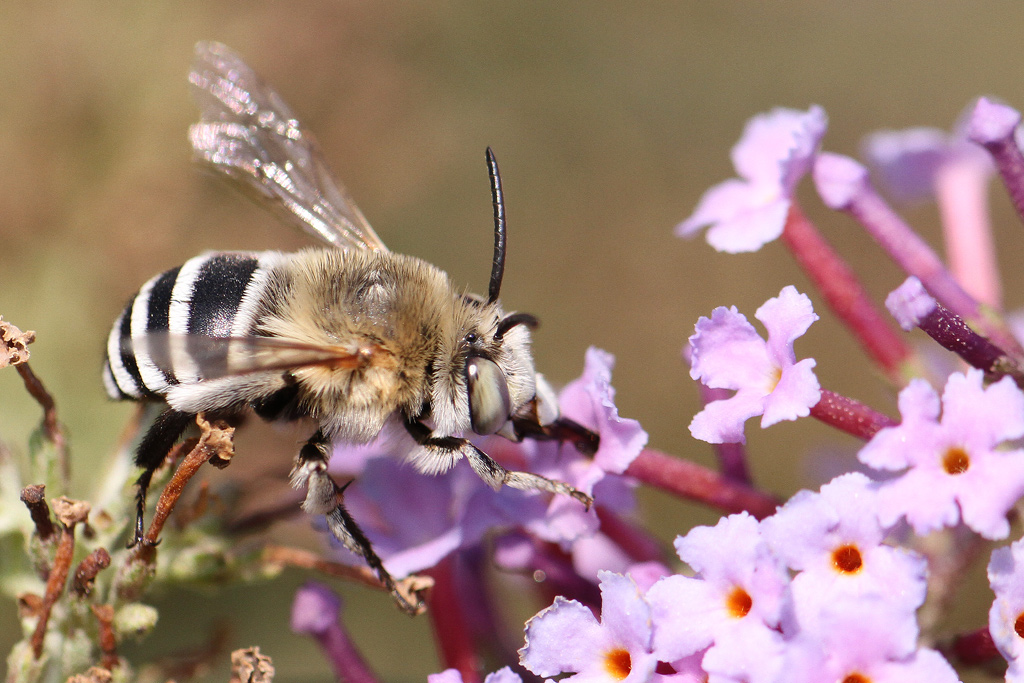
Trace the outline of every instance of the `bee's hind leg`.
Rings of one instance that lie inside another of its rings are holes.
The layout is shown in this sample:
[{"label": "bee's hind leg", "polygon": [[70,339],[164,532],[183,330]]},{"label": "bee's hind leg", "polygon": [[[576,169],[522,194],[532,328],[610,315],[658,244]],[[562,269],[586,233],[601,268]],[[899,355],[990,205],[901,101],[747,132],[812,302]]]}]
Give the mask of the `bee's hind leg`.
[{"label": "bee's hind leg", "polygon": [[155,420],[137,447],[135,459],[135,464],[144,469],[135,483],[138,488],[136,496],[136,518],[134,534],[128,544],[129,548],[145,542],[144,517],[148,489],[155,472],[163,462],[171,448],[185,430],[195,419],[197,415],[166,408]]},{"label": "bee's hind leg", "polygon": [[331,534],[349,550],[362,557],[381,583],[392,595],[402,610],[410,614],[417,614],[422,606],[411,604],[400,592],[393,578],[385,568],[382,561],[373,549],[371,543],[342,504],[341,499],[345,487],[338,486],[327,472],[331,442],[319,429],[303,446],[298,455],[290,476],[292,486],[296,488],[306,487],[307,494],[302,506],[307,513],[324,515]]},{"label": "bee's hind leg", "polygon": [[[581,502],[588,508],[593,504],[593,498],[565,483],[527,472],[508,470],[466,439],[457,437],[435,437],[427,426],[417,420],[406,420],[405,425],[407,430],[416,442],[426,450],[426,457],[433,459],[433,463],[421,461],[417,463],[422,471],[436,472],[445,470],[459,458],[464,456],[478,476],[497,491],[503,485],[522,490],[538,490],[567,495]],[[434,463],[442,463],[439,468]]]}]

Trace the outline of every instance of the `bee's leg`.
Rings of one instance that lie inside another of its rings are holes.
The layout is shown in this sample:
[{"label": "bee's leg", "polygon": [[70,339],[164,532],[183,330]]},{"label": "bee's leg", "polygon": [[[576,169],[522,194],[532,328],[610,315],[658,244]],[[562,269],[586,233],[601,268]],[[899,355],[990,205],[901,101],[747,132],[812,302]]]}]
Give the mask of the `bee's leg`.
[{"label": "bee's leg", "polygon": [[515,418],[512,422],[516,436],[520,438],[529,438],[540,441],[555,441],[572,443],[579,452],[588,456],[594,455],[597,451],[600,443],[598,434],[568,418],[560,417],[550,424],[542,425],[537,420]]},{"label": "bee's leg", "polygon": [[185,430],[195,419],[197,415],[166,408],[155,420],[139,444],[135,458],[135,464],[144,469],[135,484],[138,488],[136,496],[136,518],[134,535],[128,544],[129,549],[144,541],[144,517],[147,493],[153,474],[163,462],[171,448]]},{"label": "bee's leg", "polygon": [[344,488],[337,485],[327,472],[327,462],[329,458],[331,442],[319,429],[302,447],[290,475],[292,486],[296,488],[306,487],[307,494],[302,506],[307,513],[324,515],[330,532],[350,551],[362,557],[383,585],[392,595],[402,610],[410,614],[419,613],[421,606],[410,604],[399,591],[393,578],[385,568],[365,535],[341,503]]},{"label": "bee's leg", "polygon": [[[593,501],[591,497],[563,482],[552,480],[536,474],[506,469],[466,439],[457,437],[435,437],[428,426],[417,420],[406,420],[405,425],[407,430],[416,442],[427,451],[429,455],[441,461],[454,463],[459,457],[465,457],[474,471],[493,489],[498,490],[503,485],[522,490],[540,490],[569,496],[581,502],[589,508]],[[435,471],[447,469],[426,467],[422,469]]]}]

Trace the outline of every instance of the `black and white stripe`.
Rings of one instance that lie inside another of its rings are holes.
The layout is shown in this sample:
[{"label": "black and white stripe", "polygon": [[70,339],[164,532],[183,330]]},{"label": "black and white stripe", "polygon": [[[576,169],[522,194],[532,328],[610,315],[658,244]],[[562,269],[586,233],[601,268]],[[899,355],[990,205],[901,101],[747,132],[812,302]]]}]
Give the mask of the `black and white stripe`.
[{"label": "black and white stripe", "polygon": [[255,317],[272,271],[286,256],[278,252],[218,252],[201,255],[148,281],[127,306],[112,328],[108,339],[104,378],[108,394],[115,399],[161,398],[173,386],[198,382],[201,378],[199,370],[187,352],[172,352],[170,362],[157,363],[149,354],[144,338],[148,335],[165,333],[173,336],[198,335],[213,337],[248,336],[256,325]]}]

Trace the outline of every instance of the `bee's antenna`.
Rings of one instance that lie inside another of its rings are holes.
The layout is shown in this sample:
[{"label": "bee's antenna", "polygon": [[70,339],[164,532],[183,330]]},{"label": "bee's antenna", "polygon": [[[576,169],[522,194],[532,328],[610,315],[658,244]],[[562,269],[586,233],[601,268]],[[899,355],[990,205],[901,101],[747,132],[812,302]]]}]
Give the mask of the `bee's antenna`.
[{"label": "bee's antenna", "polygon": [[504,202],[499,169],[496,159],[490,147],[486,151],[486,155],[490,179],[494,214],[495,233],[494,252],[488,294],[488,303],[493,303],[498,299],[503,276],[506,248],[506,222]]}]

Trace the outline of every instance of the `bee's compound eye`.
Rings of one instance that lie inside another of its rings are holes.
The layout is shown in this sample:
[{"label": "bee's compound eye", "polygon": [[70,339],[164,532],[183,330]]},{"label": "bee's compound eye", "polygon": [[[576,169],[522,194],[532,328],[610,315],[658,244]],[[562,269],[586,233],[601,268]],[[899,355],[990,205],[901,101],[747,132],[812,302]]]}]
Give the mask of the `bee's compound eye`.
[{"label": "bee's compound eye", "polygon": [[511,403],[507,384],[503,373],[495,363],[482,357],[470,357],[467,361],[466,370],[472,430],[477,434],[486,435],[496,433],[507,421],[511,411]]}]

